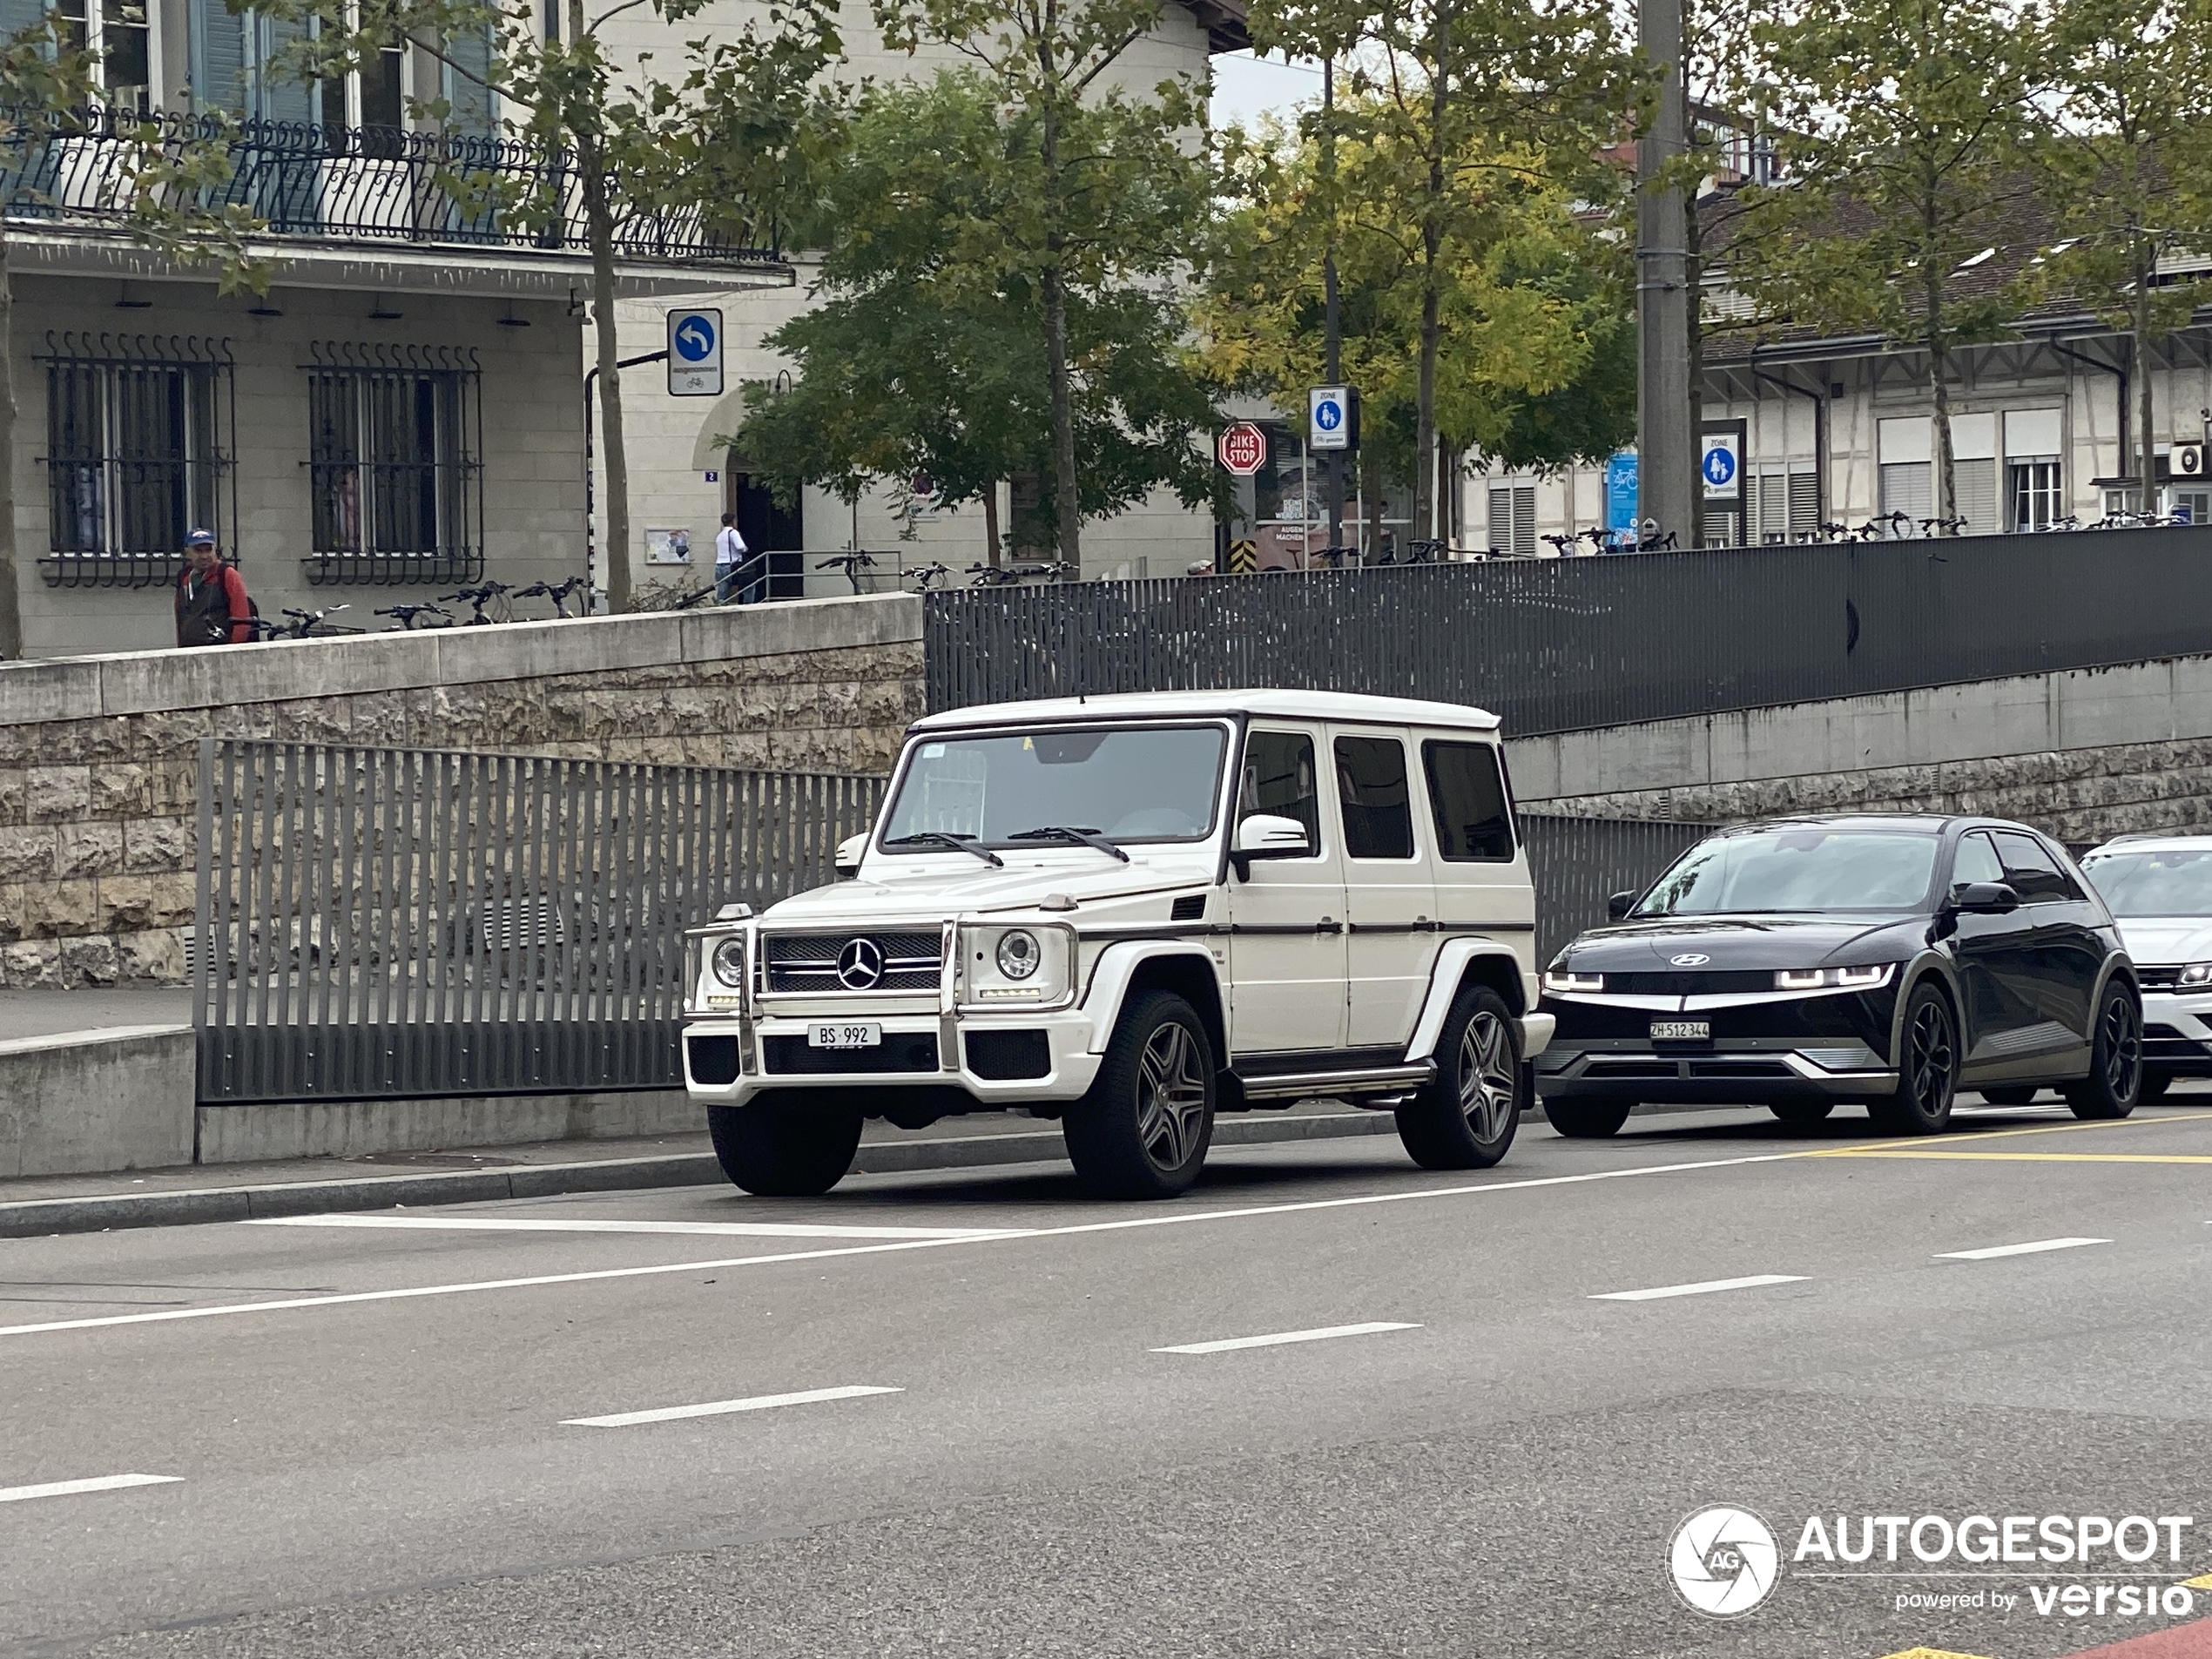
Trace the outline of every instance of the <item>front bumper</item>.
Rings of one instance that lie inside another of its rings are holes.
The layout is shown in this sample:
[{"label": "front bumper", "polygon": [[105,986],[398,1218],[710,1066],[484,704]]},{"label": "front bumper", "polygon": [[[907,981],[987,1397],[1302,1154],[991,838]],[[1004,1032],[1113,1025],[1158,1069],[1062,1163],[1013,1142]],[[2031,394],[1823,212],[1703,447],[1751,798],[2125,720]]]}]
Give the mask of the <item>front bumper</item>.
[{"label": "front bumper", "polygon": [[[1894,982],[1874,990],[1802,993],[1548,995],[1544,1006],[1558,1018],[1555,1035],[1534,1062],[1538,1093],[1547,1096],[1623,1099],[1637,1102],[1764,1104],[1780,1100],[1865,1101],[1895,1095],[1898,1076],[1887,1058],[1897,988]],[[1710,1040],[1696,1042],[1654,1042],[1649,1034],[1654,1020],[1702,1019],[1710,1026]]]},{"label": "front bumper", "polygon": [[2142,995],[2144,1062],[2170,1075],[2187,1076],[2212,1076],[2212,990],[2182,992],[2150,989]]},{"label": "front bumper", "polygon": [[882,1044],[872,1049],[818,1050],[808,1046],[808,1027],[825,1017],[699,1018],[686,1024],[683,1042],[687,1091],[701,1103],[738,1105],[765,1091],[841,1089],[958,1091],[983,1109],[1078,1099],[1089,1089],[1103,1056],[1089,1050],[1095,1031],[1091,1018],[1079,1009],[968,1016],[954,1022],[922,1015],[869,1015],[882,1027]]}]

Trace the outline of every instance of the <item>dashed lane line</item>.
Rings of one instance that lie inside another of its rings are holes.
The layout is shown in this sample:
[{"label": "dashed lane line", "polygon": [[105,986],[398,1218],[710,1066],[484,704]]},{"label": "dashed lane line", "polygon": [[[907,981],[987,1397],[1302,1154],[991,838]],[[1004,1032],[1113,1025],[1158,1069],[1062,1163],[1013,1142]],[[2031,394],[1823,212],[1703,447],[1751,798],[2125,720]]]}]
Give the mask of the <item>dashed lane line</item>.
[{"label": "dashed lane line", "polygon": [[651,1235],[655,1234],[772,1238],[880,1239],[966,1239],[997,1236],[1014,1230],[989,1228],[933,1228],[786,1223],[731,1223],[470,1217],[342,1213],[314,1216],[257,1217],[239,1221],[241,1225],[348,1228],[356,1229]]},{"label": "dashed lane line", "polygon": [[1200,1355],[1421,1328],[1418,1324],[1394,1322],[1369,1322],[1358,1324],[1207,1341],[1154,1348],[1152,1352],[1191,1355]]},{"label": "dashed lane line", "polygon": [[1939,1253],[1936,1258],[1968,1261],[1982,1261],[2110,1244],[2111,1239],[2091,1238],[2063,1238]]},{"label": "dashed lane line", "polygon": [[28,1501],[154,1485],[181,1483],[182,1478],[136,1473],[0,1488],[0,1503]]},{"label": "dashed lane line", "polygon": [[1808,1282],[1808,1276],[1764,1274],[1637,1290],[1596,1294],[1586,1298],[1631,1302],[1647,1301],[1762,1287],[1791,1283]]},{"label": "dashed lane line", "polygon": [[[1786,1151],[1627,1167],[1516,1181],[1500,1181],[1222,1210],[1152,1214],[1109,1221],[937,1238],[908,1239],[761,1255],[276,1299],[253,1303],[171,1309],[0,1327],[0,1339],[68,1332],[641,1278],[951,1246],[985,1246],[1019,1240],[1208,1223],[1558,1187],[1844,1156],[1865,1156],[1860,1149],[1801,1149]],[[1975,1132],[1953,1138],[1962,1141],[2031,1134],[2107,1131],[2132,1126],[2128,1120],[2099,1120],[2023,1129]],[[2212,1118],[2212,1112],[2162,1116],[2161,1124]]]},{"label": "dashed lane line", "polygon": [[562,1420],[564,1426],[621,1427],[725,1414],[744,1413],[904,1392],[901,1388],[873,1386],[846,1386]]}]

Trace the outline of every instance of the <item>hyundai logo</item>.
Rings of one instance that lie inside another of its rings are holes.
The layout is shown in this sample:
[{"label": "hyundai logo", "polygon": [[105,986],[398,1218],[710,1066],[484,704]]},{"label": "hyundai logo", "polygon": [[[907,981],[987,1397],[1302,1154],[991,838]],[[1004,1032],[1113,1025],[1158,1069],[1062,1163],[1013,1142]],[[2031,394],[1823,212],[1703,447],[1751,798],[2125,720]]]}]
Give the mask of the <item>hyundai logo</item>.
[{"label": "hyundai logo", "polygon": [[1711,960],[1709,954],[1696,953],[1687,953],[1673,956],[1670,960],[1671,965],[1679,968],[1692,968],[1705,965]]},{"label": "hyundai logo", "polygon": [[848,989],[863,991],[874,988],[883,977],[885,961],[882,947],[870,938],[854,938],[842,948],[837,960],[837,974],[841,983]]}]

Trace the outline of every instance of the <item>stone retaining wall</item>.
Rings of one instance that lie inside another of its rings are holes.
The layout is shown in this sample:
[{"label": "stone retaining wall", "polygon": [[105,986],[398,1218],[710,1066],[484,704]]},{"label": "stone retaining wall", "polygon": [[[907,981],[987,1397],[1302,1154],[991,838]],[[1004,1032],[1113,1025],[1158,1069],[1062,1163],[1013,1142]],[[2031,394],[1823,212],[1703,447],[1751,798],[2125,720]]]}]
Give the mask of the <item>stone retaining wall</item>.
[{"label": "stone retaining wall", "polygon": [[193,917],[198,740],[207,736],[582,757],[656,763],[880,774],[888,769],[905,726],[922,711],[921,602],[906,595],[684,612],[0,665],[0,987],[51,988],[183,980],[185,931]]}]

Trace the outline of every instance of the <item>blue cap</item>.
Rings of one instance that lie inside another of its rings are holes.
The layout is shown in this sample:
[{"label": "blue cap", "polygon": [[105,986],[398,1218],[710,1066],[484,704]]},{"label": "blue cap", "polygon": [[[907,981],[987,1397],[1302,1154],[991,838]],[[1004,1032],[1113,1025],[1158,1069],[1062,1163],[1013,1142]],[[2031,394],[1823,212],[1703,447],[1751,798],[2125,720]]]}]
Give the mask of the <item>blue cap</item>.
[{"label": "blue cap", "polygon": [[189,530],[185,539],[186,547],[203,545],[217,545],[217,538],[211,530],[202,528],[195,528]]}]

